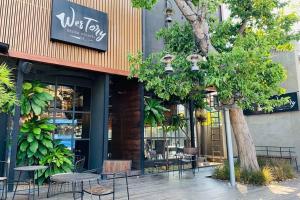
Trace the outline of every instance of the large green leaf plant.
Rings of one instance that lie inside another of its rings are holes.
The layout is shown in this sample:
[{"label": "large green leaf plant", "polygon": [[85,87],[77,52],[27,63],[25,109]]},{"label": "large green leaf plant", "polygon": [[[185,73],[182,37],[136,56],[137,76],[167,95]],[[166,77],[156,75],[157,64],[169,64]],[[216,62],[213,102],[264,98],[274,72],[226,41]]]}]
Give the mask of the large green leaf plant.
[{"label": "large green leaf plant", "polygon": [[0,66],[0,108],[0,112],[8,112],[13,105],[17,102],[15,93],[14,88],[13,76],[11,71],[5,63],[2,63]]},{"label": "large green leaf plant", "polygon": [[23,122],[21,126],[18,142],[17,163],[19,165],[46,165],[50,167],[42,173],[39,173],[38,182],[43,183],[49,176],[53,174],[71,171],[73,157],[71,151],[64,146],[59,144],[53,139],[52,134],[56,127],[55,125],[50,123],[48,118],[43,115],[46,112],[53,97],[46,87],[40,83],[31,83],[27,82],[23,84],[23,90],[21,100],[21,113]]}]

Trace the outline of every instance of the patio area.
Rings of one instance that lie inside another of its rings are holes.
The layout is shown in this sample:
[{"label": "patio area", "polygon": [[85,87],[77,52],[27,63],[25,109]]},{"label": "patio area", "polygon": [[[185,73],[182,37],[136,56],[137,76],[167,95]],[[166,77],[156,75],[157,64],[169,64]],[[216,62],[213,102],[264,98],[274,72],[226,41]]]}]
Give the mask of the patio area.
[{"label": "patio area", "polygon": [[[201,168],[194,177],[191,171],[186,171],[181,179],[178,178],[178,172],[162,173],[155,175],[151,175],[136,177],[129,177],[129,183],[130,199],[139,200],[194,200],[198,199],[225,200],[244,199],[255,200],[259,199],[264,200],[270,199],[291,200],[300,199],[300,180],[299,178],[285,182],[262,187],[252,186],[247,186],[238,184],[236,188],[232,188],[227,182],[218,181],[208,177],[212,174],[212,168]],[[126,198],[126,188],[122,179],[118,179],[116,182],[116,199],[125,200]],[[71,194],[62,194],[47,199],[46,196],[47,188],[45,187],[41,189],[41,195],[39,199],[48,200],[54,200],[73,199]],[[83,199],[98,199],[98,197],[92,197],[86,193]],[[107,200],[112,199],[111,195],[106,197],[101,197],[101,199]],[[25,199],[27,198],[19,195],[17,199]],[[8,197],[12,197],[10,193]]]}]

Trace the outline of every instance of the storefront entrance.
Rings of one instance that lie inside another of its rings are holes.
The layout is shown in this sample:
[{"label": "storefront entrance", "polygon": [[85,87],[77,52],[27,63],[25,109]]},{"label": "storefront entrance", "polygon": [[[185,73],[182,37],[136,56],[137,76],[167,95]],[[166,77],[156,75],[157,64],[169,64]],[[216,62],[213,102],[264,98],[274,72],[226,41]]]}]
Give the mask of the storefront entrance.
[{"label": "storefront entrance", "polygon": [[57,83],[54,85],[50,84],[47,86],[55,98],[51,103],[48,115],[52,123],[56,125],[57,128],[54,134],[54,139],[60,140],[65,146],[74,152],[75,156],[75,160],[81,159],[85,159],[85,168],[88,168],[89,148],[90,132],[90,122],[91,114],[90,110],[91,100],[91,88],[86,87],[82,87],[74,85],[62,85]]},{"label": "storefront entrance", "polygon": [[35,63],[31,72],[25,77],[25,81],[36,81],[44,83],[54,98],[50,105],[48,111],[48,113],[43,114],[49,118],[50,122],[56,125],[56,129],[53,134],[53,138],[59,141],[74,153],[74,162],[80,159],[84,159],[84,169],[97,168],[102,166],[102,161],[107,157],[106,153],[107,143],[105,136],[107,132],[107,123],[106,118],[107,112],[104,111],[108,109],[107,101],[104,100],[108,97],[105,92],[108,88],[106,82],[108,83],[108,76],[100,73],[93,73],[81,70],[63,69],[59,69],[53,66],[46,66]]}]

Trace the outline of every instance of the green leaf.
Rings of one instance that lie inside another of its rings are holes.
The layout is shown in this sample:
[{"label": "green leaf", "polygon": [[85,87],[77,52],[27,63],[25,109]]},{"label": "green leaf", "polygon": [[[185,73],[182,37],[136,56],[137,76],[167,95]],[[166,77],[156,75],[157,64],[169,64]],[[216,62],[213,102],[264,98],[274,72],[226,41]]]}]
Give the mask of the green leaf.
[{"label": "green leaf", "polygon": [[53,96],[50,94],[46,92],[41,93],[37,94],[37,96],[40,100],[45,101],[49,101],[53,100]]},{"label": "green leaf", "polygon": [[35,135],[40,135],[41,133],[41,129],[39,128],[35,128],[34,127],[33,132]]},{"label": "green leaf", "polygon": [[24,126],[24,123],[20,129],[20,132],[24,133],[28,133],[30,130],[30,128]]},{"label": "green leaf", "polygon": [[30,90],[32,88],[32,84],[28,82],[22,84],[24,85],[22,86],[24,90]]},{"label": "green leaf", "polygon": [[39,146],[37,141],[32,141],[34,142],[30,143],[30,148],[29,146],[30,151],[34,154],[36,153]]},{"label": "green leaf", "polygon": [[35,137],[31,134],[28,134],[27,139],[27,140],[29,143],[33,142],[34,138]]},{"label": "green leaf", "polygon": [[50,131],[54,131],[56,128],[56,126],[52,124],[42,124],[38,126],[40,127],[40,128],[44,130]]},{"label": "green leaf", "polygon": [[52,148],[51,149],[53,148],[53,144],[52,141],[48,140],[42,140],[42,144],[48,148]]},{"label": "green leaf", "polygon": [[42,108],[34,103],[35,102],[31,102],[31,106],[35,114],[36,115],[40,115],[42,110]]},{"label": "green leaf", "polygon": [[27,148],[29,145],[30,144],[26,141],[25,141],[21,143],[20,148],[21,151],[25,152]]},{"label": "green leaf", "polygon": [[30,160],[29,160],[28,164],[30,164],[30,165],[34,163],[34,159],[33,161],[32,157],[34,156],[35,152],[33,152],[30,150],[28,150],[27,153],[28,158],[32,158]]},{"label": "green leaf", "polygon": [[40,93],[44,92],[44,88],[37,86],[36,85],[33,89],[35,92]]},{"label": "green leaf", "polygon": [[43,107],[47,106],[46,105],[45,101],[40,100],[38,97],[34,96],[33,95],[32,101],[37,105],[43,108]]},{"label": "green leaf", "polygon": [[38,151],[39,149],[39,151],[42,155],[46,155],[48,151],[47,148],[43,147],[45,146],[40,145]]}]

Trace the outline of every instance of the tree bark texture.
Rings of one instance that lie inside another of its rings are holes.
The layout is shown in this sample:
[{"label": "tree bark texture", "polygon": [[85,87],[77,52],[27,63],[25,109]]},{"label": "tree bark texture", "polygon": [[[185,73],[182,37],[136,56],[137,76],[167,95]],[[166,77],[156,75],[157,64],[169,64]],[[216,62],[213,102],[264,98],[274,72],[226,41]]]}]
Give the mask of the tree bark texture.
[{"label": "tree bark texture", "polygon": [[239,108],[232,108],[229,110],[230,114],[230,119],[237,145],[240,162],[241,169],[243,170],[250,171],[257,171],[259,170],[259,166],[257,160],[256,152],[254,143],[250,132],[245,118],[243,114],[243,111]]},{"label": "tree bark texture", "polygon": [[207,17],[207,10],[206,8],[198,9],[188,0],[175,0],[176,4],[182,13],[192,26],[196,41],[200,49],[202,54],[207,57],[208,52],[216,52],[215,48],[212,45],[209,36],[209,26],[207,22],[206,15]]}]

